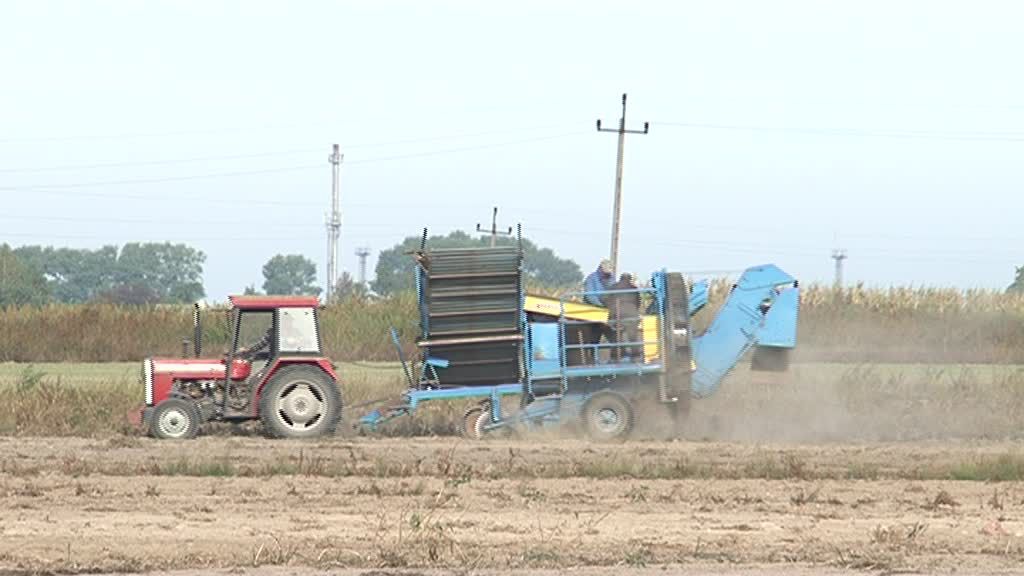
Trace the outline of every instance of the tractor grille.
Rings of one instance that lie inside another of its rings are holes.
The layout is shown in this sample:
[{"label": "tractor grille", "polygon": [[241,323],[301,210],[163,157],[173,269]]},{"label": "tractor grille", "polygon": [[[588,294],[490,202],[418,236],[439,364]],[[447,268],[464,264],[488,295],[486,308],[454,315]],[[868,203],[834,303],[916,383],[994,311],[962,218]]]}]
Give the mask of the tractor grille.
[{"label": "tractor grille", "polygon": [[423,270],[422,295],[424,337],[419,343],[425,356],[446,360],[449,366],[437,370],[441,386],[481,386],[520,382],[520,357],[522,342],[521,253],[518,247],[507,247],[436,250],[419,254]]}]

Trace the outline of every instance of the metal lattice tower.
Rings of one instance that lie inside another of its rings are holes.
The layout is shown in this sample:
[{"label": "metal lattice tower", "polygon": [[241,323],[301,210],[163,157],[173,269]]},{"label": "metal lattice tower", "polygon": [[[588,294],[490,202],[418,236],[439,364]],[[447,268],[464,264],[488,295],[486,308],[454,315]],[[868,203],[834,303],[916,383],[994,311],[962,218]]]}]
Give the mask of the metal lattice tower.
[{"label": "metal lattice tower", "polygon": [[359,274],[358,281],[360,285],[366,287],[366,260],[370,253],[370,249],[367,247],[360,247],[356,249],[355,254],[359,259]]},{"label": "metal lattice tower", "polygon": [[837,287],[842,287],[843,283],[843,262],[848,256],[846,250],[837,248],[832,251],[832,257],[835,261],[834,286]]},{"label": "metal lattice tower", "polygon": [[333,299],[338,273],[337,261],[338,253],[338,240],[340,235],[341,219],[340,215],[339,182],[340,165],[343,160],[343,156],[339,151],[339,144],[333,144],[332,153],[328,159],[332,167],[332,190],[331,209],[326,219],[327,239],[328,245],[327,250],[326,297],[328,302]]}]

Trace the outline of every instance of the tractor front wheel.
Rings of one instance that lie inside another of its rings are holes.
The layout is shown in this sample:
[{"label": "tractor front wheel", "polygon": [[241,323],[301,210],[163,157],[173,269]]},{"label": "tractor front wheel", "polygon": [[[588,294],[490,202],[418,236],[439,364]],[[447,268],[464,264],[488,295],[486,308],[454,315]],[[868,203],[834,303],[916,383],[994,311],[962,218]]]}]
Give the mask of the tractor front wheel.
[{"label": "tractor front wheel", "polygon": [[150,433],[154,438],[179,440],[196,438],[200,424],[200,415],[196,403],[179,398],[170,398],[163,401],[156,406],[151,417]]},{"label": "tractor front wheel", "polygon": [[634,422],[633,417],[633,411],[628,401],[618,394],[606,391],[597,393],[588,400],[584,406],[582,417],[584,429],[590,438],[597,441],[617,441],[625,439],[632,430]]},{"label": "tractor front wheel", "polygon": [[336,383],[318,368],[303,365],[286,367],[277,372],[262,390],[259,405],[260,417],[265,434],[272,438],[306,438],[333,435],[341,414],[342,402]]}]

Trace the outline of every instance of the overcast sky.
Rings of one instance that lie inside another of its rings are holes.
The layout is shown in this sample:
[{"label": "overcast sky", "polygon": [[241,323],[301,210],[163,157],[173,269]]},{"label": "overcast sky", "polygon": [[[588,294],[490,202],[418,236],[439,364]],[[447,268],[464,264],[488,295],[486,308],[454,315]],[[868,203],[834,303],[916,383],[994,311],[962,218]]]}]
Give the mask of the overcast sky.
[{"label": "overcast sky", "polygon": [[1024,33],[1024,5],[1012,1],[688,2],[46,2],[0,2],[0,242],[91,247],[135,241],[182,241],[204,250],[206,292],[216,301],[261,281],[261,264],[278,252],[311,256],[323,277],[326,245],[323,221],[330,197],[330,144],[343,145],[341,269],[356,272],[355,248],[384,249],[425,226],[438,233],[489,223],[491,206],[499,205],[499,225],[522,223],[526,235],[591,269],[609,252],[616,136],[594,130],[597,117],[615,127],[621,93],[629,92],[628,126],[650,122],[650,135],[627,137],[620,267],[645,276],[654,269],[731,270],[772,261],[806,282],[831,280],[833,247],[845,247],[847,282],[1003,288],[1021,263],[1024,203]]}]

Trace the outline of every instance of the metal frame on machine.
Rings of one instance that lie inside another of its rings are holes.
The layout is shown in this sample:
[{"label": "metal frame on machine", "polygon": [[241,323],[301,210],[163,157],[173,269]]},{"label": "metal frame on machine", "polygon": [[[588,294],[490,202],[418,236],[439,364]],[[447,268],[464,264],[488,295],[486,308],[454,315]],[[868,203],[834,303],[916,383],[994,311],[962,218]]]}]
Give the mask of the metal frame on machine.
[{"label": "metal frame on machine", "polygon": [[[657,306],[657,340],[642,339],[638,342],[595,344],[567,344],[565,337],[566,326],[574,323],[587,324],[582,321],[574,321],[566,318],[565,307],[568,298],[585,294],[581,292],[568,293],[559,298],[560,312],[558,322],[559,368],[557,376],[559,383],[559,393],[536,396],[534,385],[536,380],[551,380],[547,378],[537,379],[530,362],[526,362],[528,372],[522,384],[523,410],[509,422],[501,420],[500,414],[495,414],[490,425],[484,427],[485,431],[511,424],[541,421],[554,417],[559,417],[568,409],[582,405],[588,397],[583,391],[574,392],[570,388],[571,381],[580,380],[589,382],[596,378],[607,378],[609,386],[617,377],[664,373],[666,364],[664,355],[667,349],[664,332],[666,295],[664,281],[657,279],[665,273],[660,271],[654,275],[651,288],[609,291],[601,294],[654,294]],[[638,362],[607,364],[597,363],[588,366],[570,367],[567,363],[569,351],[576,349],[610,349],[640,347],[642,353]],[[534,358],[534,344],[532,330],[525,324],[527,360]],[[658,345],[658,362],[647,362],[643,349],[650,344]],[[644,314],[636,319],[639,324]]]},{"label": "metal frame on machine", "polygon": [[[400,360],[410,385],[409,390],[404,394],[405,404],[391,409],[386,413],[376,410],[360,418],[360,424],[373,428],[389,420],[415,410],[421,403],[434,400],[487,399],[490,406],[491,428],[501,421],[501,397],[522,394],[523,388],[522,379],[528,378],[529,362],[521,361],[525,344],[521,342],[518,346],[520,373],[520,382],[508,383],[489,386],[464,386],[449,388],[431,387],[429,383],[439,381],[434,367],[445,367],[448,362],[425,356],[418,382],[414,382],[407,367],[396,332],[392,328],[392,338],[399,351]],[[422,265],[418,263],[415,270],[415,285],[421,324],[421,338],[426,339],[429,334],[429,317],[425,300],[429,282]],[[517,244],[520,252],[519,271],[517,283],[520,322],[525,321],[525,313],[522,309],[522,303],[525,296],[521,275],[522,259],[522,244],[521,225],[517,225]],[[426,248],[427,230],[424,228],[420,248],[422,252]],[[425,378],[428,369],[436,376],[432,379]],[[524,341],[529,337],[524,334]]]}]

